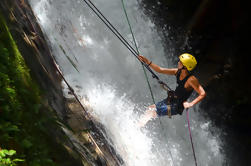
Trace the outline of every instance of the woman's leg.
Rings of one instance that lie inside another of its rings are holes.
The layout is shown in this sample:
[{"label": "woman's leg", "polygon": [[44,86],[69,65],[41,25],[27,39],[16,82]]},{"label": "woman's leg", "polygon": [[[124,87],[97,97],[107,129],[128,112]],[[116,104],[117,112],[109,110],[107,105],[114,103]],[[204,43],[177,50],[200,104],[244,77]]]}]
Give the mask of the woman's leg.
[{"label": "woman's leg", "polygon": [[139,121],[138,126],[141,127],[145,126],[146,123],[153,118],[156,118],[157,116],[156,109],[156,105],[154,104],[155,105],[150,105],[147,110],[145,114],[142,116],[141,117]]}]

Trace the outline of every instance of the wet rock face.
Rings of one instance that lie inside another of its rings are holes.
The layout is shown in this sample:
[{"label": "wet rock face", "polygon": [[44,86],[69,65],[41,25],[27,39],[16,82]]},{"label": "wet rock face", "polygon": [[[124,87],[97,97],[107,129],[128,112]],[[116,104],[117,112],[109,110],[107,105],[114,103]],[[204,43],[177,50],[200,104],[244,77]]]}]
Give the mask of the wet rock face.
[{"label": "wet rock face", "polygon": [[6,18],[11,33],[25,61],[31,72],[32,77],[39,85],[43,91],[43,105],[47,106],[54,112],[55,112],[61,124],[58,128],[47,126],[48,132],[47,134],[50,135],[54,142],[62,146],[65,152],[66,156],[61,156],[66,160],[73,165],[77,166],[80,165],[96,165],[100,166],[104,165],[111,166],[117,166],[124,162],[117,157],[113,150],[94,123],[83,114],[83,111],[76,99],[72,98],[70,99],[66,99],[63,94],[61,85],[62,77],[52,56],[46,41],[46,36],[44,36],[31,9],[27,0],[16,0],[18,1],[1,0],[0,9]]},{"label": "wet rock face", "polygon": [[[251,80],[249,76],[249,67],[248,38],[248,5],[243,2],[231,0],[227,1],[219,1],[213,0],[205,1],[191,0],[193,1],[177,0],[160,0],[156,1],[146,0],[142,0],[142,6],[147,14],[151,17],[160,30],[164,30],[168,29],[169,34],[164,37],[173,39],[165,45],[175,47],[175,54],[178,55],[182,52],[187,51],[193,53],[199,61],[195,74],[206,89],[207,95],[206,99],[201,102],[201,112],[205,117],[210,118],[215,125],[223,129],[226,133],[224,142],[226,146],[225,149],[229,165],[246,165],[251,159],[251,155],[248,149],[251,147],[250,139],[251,133],[251,113],[249,110],[251,104],[250,100],[251,92],[250,86]],[[235,152],[238,148],[238,154]]]}]

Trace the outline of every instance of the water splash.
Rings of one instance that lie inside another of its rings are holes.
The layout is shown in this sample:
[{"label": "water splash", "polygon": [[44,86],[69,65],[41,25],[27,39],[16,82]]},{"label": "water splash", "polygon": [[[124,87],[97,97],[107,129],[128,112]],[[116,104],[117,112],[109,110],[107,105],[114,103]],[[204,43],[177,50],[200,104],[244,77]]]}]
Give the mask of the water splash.
[{"label": "water splash", "polygon": [[153,142],[152,142],[151,138],[146,136],[145,132],[138,127],[137,126],[138,115],[136,111],[138,106],[129,100],[127,98],[125,93],[123,96],[118,95],[114,89],[114,88],[108,85],[102,84],[95,87],[87,91],[88,100],[91,108],[96,111],[92,111],[92,116],[97,118],[98,121],[105,125],[106,131],[113,141],[113,145],[122,157],[127,165],[151,165],[155,164],[151,161],[153,158],[151,153],[150,153]]},{"label": "water splash", "polygon": [[[168,165],[173,166],[194,165],[190,143],[186,124],[185,115],[179,116],[174,116],[171,120],[166,117],[161,118],[161,126],[158,119],[152,120],[145,129],[141,129],[137,128],[136,122],[147,106],[151,104],[151,98],[140,64],[112,34],[107,29],[81,1],[69,0],[54,1],[48,0],[29,0],[32,6],[41,26],[43,31],[47,36],[52,49],[53,54],[56,58],[59,65],[66,78],[75,89],[77,85],[83,87],[76,91],[79,96],[87,96],[90,107],[89,111],[105,128],[107,138],[116,151],[122,157],[125,162],[124,166],[164,166]],[[128,0],[127,5],[129,18],[132,23],[141,54],[145,55],[155,63],[161,66],[170,67],[176,67],[168,58],[173,56],[173,52],[165,53],[161,39],[153,23],[143,13],[135,0]],[[195,149],[197,156],[199,165],[223,165],[224,157],[220,150],[221,146],[218,129],[215,129],[211,126],[210,122],[202,118],[200,114],[192,109],[190,109],[190,114],[193,138],[195,143]],[[131,41],[130,33],[122,9],[121,2],[116,0],[102,1],[93,1],[104,13],[129,41]],[[157,101],[165,97],[166,93],[160,89],[155,80],[150,79],[154,95]],[[166,77],[161,74],[160,78],[168,82],[172,89],[175,87],[175,77]],[[65,54],[73,61],[80,73],[76,71],[67,58]],[[172,159],[168,152],[172,152],[173,160]],[[210,131],[215,130],[214,136]]]}]

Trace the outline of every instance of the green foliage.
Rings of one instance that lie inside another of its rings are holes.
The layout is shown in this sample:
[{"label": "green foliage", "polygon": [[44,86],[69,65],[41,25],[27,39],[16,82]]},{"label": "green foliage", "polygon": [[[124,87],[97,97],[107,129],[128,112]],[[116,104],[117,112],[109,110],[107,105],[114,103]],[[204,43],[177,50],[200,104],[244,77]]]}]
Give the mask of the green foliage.
[{"label": "green foliage", "polygon": [[16,153],[16,151],[15,150],[11,150],[3,149],[4,150],[0,150],[0,166],[16,166],[17,164],[17,162],[24,162],[24,160],[22,159],[17,158],[13,158],[13,155],[17,154]]},{"label": "green foliage", "polygon": [[[46,110],[50,109],[45,107],[41,102],[40,91],[38,86],[32,79],[21,55],[13,39],[3,18],[0,12],[0,147],[7,149],[14,149],[17,151],[11,150],[0,150],[0,166],[12,166],[16,165],[16,162],[23,161],[21,165],[38,166],[46,165],[51,166],[57,165],[62,161],[54,161],[59,159],[61,154],[57,154],[58,147],[52,141],[47,131],[47,126],[57,126],[55,118],[51,115],[47,115],[49,111],[41,111]],[[11,157],[15,154],[18,158]]]}]

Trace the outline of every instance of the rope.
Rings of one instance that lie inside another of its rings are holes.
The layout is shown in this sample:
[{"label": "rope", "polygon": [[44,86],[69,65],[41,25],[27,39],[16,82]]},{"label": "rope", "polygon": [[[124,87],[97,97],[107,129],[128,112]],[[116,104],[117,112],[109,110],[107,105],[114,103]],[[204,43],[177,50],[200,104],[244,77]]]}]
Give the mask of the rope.
[{"label": "rope", "polygon": [[110,22],[102,13],[90,0],[81,0],[84,1],[88,6],[107,27],[127,48],[141,63],[152,75],[153,78],[157,79],[158,83],[166,90],[171,90],[171,88],[165,83],[159,79],[159,78],[151,69],[146,63],[141,62],[139,58],[138,57],[138,53],[127,41],[118,31]]},{"label": "rope", "polygon": [[57,71],[63,80],[66,84],[73,95],[77,101],[80,105],[84,112],[86,118],[90,119],[91,120],[92,120],[91,116],[89,114],[86,110],[76,94],[74,90],[67,81],[59,68],[56,64],[57,64],[56,61],[56,60],[50,53],[50,57],[51,57],[53,61],[53,65],[54,65]]},{"label": "rope", "polygon": [[[136,50],[137,50],[137,54],[139,55],[139,51],[136,41],[134,34],[132,30],[132,27],[129,20],[128,15],[126,10],[125,5],[123,0],[121,0],[123,8],[127,21],[128,24],[130,29],[131,35],[132,35]],[[148,86],[148,87],[150,91],[153,102],[155,105],[155,101],[152,90],[149,80],[144,67],[142,63],[141,62],[144,73]]]},{"label": "rope", "polygon": [[[136,48],[138,55],[139,53],[139,52],[138,48],[134,34],[132,30],[132,27],[129,20],[127,12],[125,7],[124,0],[121,0],[123,8],[127,21],[128,24],[130,29],[131,34],[133,38],[133,43],[134,41],[135,47]],[[155,102],[152,90],[150,85],[149,80],[144,67],[143,68],[143,64],[142,66],[144,73],[149,89],[150,90],[152,99],[154,104],[155,104]],[[174,163],[173,160],[172,154],[170,150],[169,144],[166,145],[168,145],[168,149],[170,157],[171,157],[172,163]],[[159,118],[160,125],[162,128],[163,130],[163,126],[161,122],[161,119]]]},{"label": "rope", "polygon": [[188,109],[187,107],[186,112],[187,120],[189,132],[191,144],[192,146],[193,154],[194,158],[195,166],[197,166],[197,162],[194,148],[192,137],[190,126],[189,115]]},{"label": "rope", "polygon": [[[116,37],[124,44],[127,48],[141,63],[144,70],[144,73],[146,77],[147,81],[151,94],[154,103],[155,103],[151,88],[148,78],[145,71],[144,66],[150,72],[151,72],[153,78],[157,79],[159,83],[165,90],[170,91],[171,89],[169,86],[159,79],[159,78],[150,68],[146,63],[141,62],[139,58],[138,59],[139,52],[133,32],[127,15],[123,1],[124,0],[121,0],[122,2],[125,13],[132,35],[137,51],[135,51],[135,50],[127,41],[117,30],[95,5],[89,0],[83,0],[90,8],[101,20],[107,27],[107,28],[111,30]],[[190,138],[192,146],[195,164],[197,166],[196,156],[195,153],[192,138],[189,118],[188,109],[186,110],[187,114],[188,128],[189,128]],[[68,83],[67,84],[72,93],[74,94],[74,90],[72,89]],[[85,110],[83,106],[79,100],[77,99],[83,109]],[[170,153],[172,160],[173,160],[172,156],[170,151],[168,152]],[[76,99],[78,97],[74,95]],[[86,111],[84,112],[88,115]],[[60,74],[62,73],[60,72],[59,72]],[[67,81],[65,80],[64,80],[65,82]]]},{"label": "rope", "polygon": [[[56,60],[53,55],[49,52],[49,54],[48,54],[52,59],[53,64],[56,69],[56,70],[59,74],[68,87],[71,92],[71,93],[75,98],[80,105],[84,112],[84,117],[83,116],[81,113],[80,115],[82,118],[86,118],[90,120],[94,123],[93,119],[90,115],[86,110],[76,94],[74,90],[70,85],[59,68],[56,62]],[[89,132],[88,135],[91,141],[99,151],[101,155],[107,164],[107,162],[108,162],[106,158],[105,157],[104,153],[102,152],[100,148],[97,144],[93,138],[93,137]],[[121,163],[116,157],[112,156],[112,157],[116,162],[116,163],[118,166],[120,162]],[[41,65],[47,70],[43,65],[42,63]]]},{"label": "rope", "polygon": [[[151,94],[153,102],[155,103],[153,95],[149,81],[145,71],[144,67],[151,73],[153,78],[157,79],[158,83],[162,86],[161,87],[167,91],[171,91],[171,88],[165,83],[159,79],[159,78],[151,69],[146,63],[141,62],[139,58],[138,59],[139,52],[133,32],[124,6],[123,0],[122,1],[123,6],[125,13],[132,35],[137,51],[135,51],[135,50],[127,41],[117,30],[110,22],[95,5],[89,0],[83,0],[87,5],[107,27],[126,47],[141,63],[144,70],[144,74],[145,74],[149,89],[150,89]],[[173,158],[169,148],[168,149],[173,163]],[[161,122],[160,120],[160,125],[162,126]]]}]

